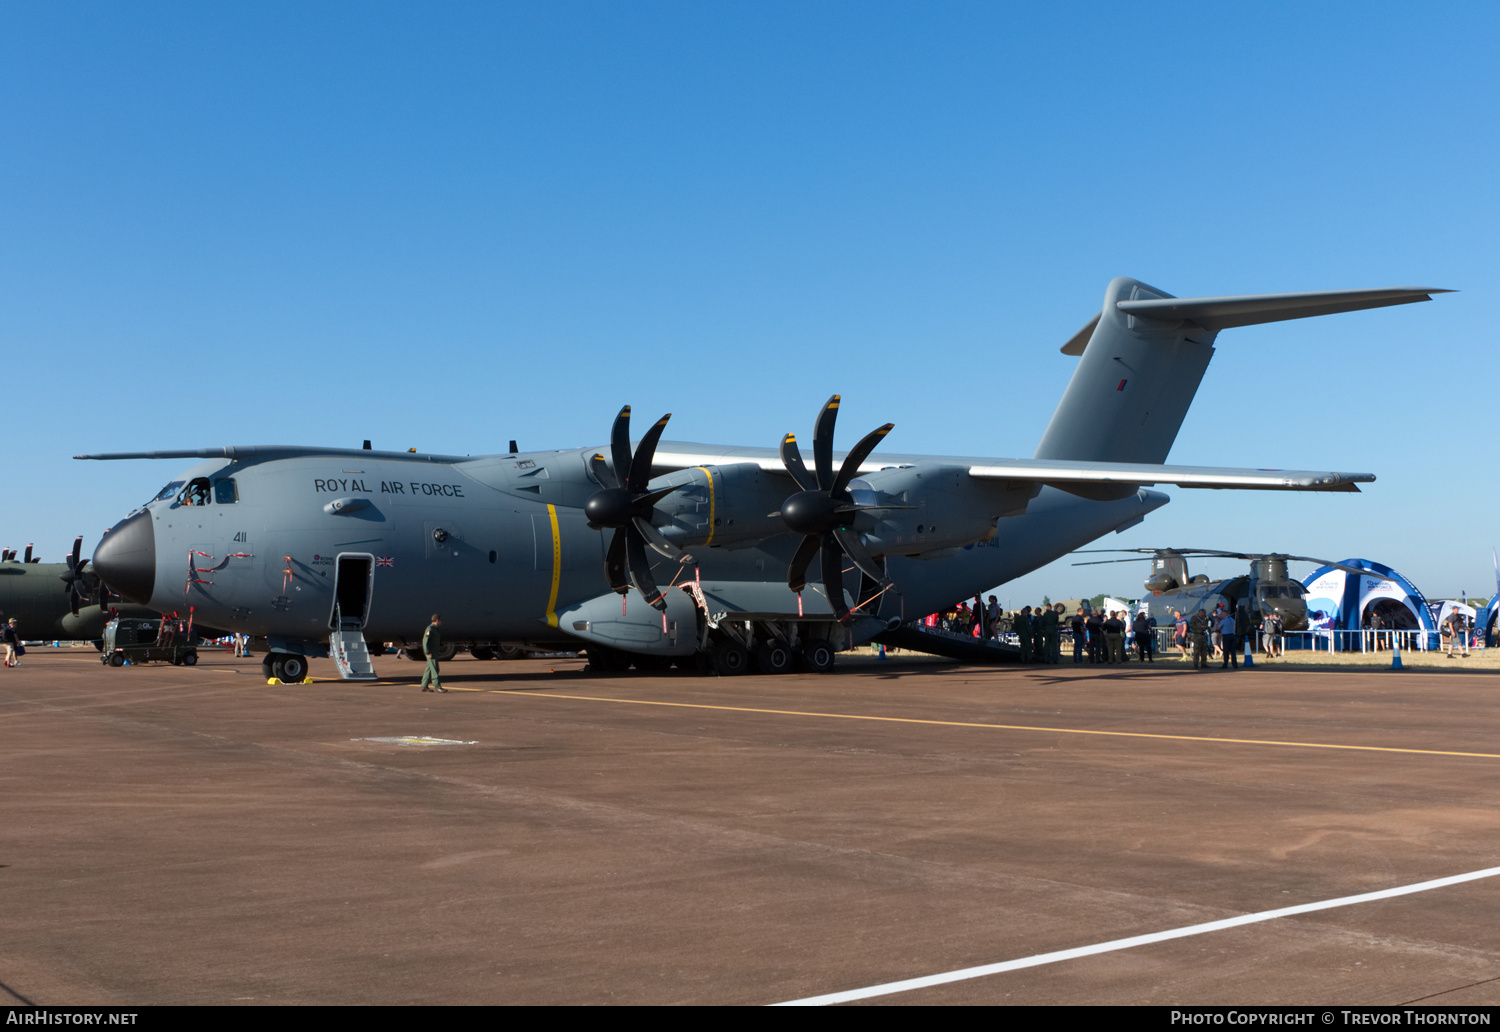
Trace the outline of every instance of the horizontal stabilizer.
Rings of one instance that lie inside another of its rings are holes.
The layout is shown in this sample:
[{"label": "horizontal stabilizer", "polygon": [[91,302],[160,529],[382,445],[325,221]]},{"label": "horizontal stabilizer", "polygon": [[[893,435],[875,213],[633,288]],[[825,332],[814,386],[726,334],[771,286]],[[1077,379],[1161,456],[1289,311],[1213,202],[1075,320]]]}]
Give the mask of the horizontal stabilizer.
[{"label": "horizontal stabilizer", "polygon": [[[1123,314],[1169,324],[1189,322],[1210,331],[1250,325],[1399,305],[1431,300],[1434,293],[1453,292],[1445,289],[1405,287],[1198,298],[1148,298],[1116,301],[1116,308]],[[1096,316],[1061,348],[1062,353],[1075,356],[1082,355],[1100,317]]]},{"label": "horizontal stabilizer", "polygon": [[1408,288],[1329,291],[1187,299],[1174,298],[1146,299],[1116,302],[1118,309],[1129,315],[1160,321],[1190,321],[1210,331],[1249,325],[1428,301],[1434,293],[1452,292],[1435,288]]}]

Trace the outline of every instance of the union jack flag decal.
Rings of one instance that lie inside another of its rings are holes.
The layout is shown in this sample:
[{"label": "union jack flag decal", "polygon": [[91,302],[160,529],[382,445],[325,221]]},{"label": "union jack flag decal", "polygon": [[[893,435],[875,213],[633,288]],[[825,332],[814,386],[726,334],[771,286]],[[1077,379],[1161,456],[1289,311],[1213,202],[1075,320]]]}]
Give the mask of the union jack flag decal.
[{"label": "union jack flag decal", "polygon": [[394,557],[376,557],[376,567],[393,567],[394,563]]}]

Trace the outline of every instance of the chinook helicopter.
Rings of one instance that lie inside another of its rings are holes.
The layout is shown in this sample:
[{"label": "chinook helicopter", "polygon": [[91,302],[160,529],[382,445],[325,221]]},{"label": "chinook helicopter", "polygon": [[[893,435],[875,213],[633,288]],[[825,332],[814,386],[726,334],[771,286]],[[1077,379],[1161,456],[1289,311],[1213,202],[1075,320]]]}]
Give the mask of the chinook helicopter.
[{"label": "chinook helicopter", "polygon": [[[1277,553],[1256,554],[1204,549],[1132,549],[1082,550],[1074,554],[1136,552],[1145,554],[1122,559],[1100,560],[1072,564],[1080,566],[1151,560],[1152,570],[1142,585],[1150,595],[1141,601],[1140,608],[1161,622],[1178,609],[1187,617],[1200,610],[1211,613],[1220,606],[1232,611],[1244,607],[1256,625],[1269,611],[1280,614],[1284,631],[1305,631],[1309,624],[1305,585],[1289,576],[1287,562],[1303,561],[1363,575],[1369,571],[1324,559]],[[1186,556],[1198,556],[1247,560],[1250,564],[1249,573],[1217,582],[1202,574],[1189,576]]]}]

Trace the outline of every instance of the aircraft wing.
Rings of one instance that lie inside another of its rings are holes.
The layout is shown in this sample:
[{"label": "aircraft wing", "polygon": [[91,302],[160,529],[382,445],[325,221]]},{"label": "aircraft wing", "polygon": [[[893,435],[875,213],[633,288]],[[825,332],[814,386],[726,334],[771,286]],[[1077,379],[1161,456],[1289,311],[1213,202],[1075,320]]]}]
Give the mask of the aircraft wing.
[{"label": "aircraft wing", "polygon": [[[1144,486],[1173,485],[1184,488],[1359,492],[1358,483],[1374,482],[1375,474],[1321,471],[1229,468],[1104,462],[1079,462],[883,453],[868,460],[859,467],[862,474],[897,466],[966,466],[971,478],[1054,485],[1066,490],[1070,486],[1107,484]],[[663,442],[658,446],[653,463],[653,474],[700,466],[751,463],[768,472],[787,473],[776,449]],[[836,453],[833,462],[836,468],[845,453]]]}]

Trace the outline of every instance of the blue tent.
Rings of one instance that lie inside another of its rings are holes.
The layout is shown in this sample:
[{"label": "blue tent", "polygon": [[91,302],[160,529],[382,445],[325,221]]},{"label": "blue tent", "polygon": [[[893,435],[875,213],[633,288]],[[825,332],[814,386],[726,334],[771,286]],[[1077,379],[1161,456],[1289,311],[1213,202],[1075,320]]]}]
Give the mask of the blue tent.
[{"label": "blue tent", "polygon": [[1477,615],[1475,623],[1476,634],[1488,646],[1493,647],[1500,643],[1500,628],[1497,628],[1497,616],[1500,616],[1500,594],[1497,594]]},{"label": "blue tent", "polygon": [[1344,565],[1370,571],[1359,576],[1330,566],[1319,567],[1304,583],[1307,590],[1306,602],[1309,613],[1319,610],[1332,617],[1332,628],[1339,630],[1359,630],[1373,626],[1373,618],[1378,612],[1386,619],[1386,626],[1394,629],[1427,632],[1427,648],[1438,647],[1438,628],[1426,599],[1412,583],[1391,568],[1369,560],[1355,558],[1342,561]]}]

